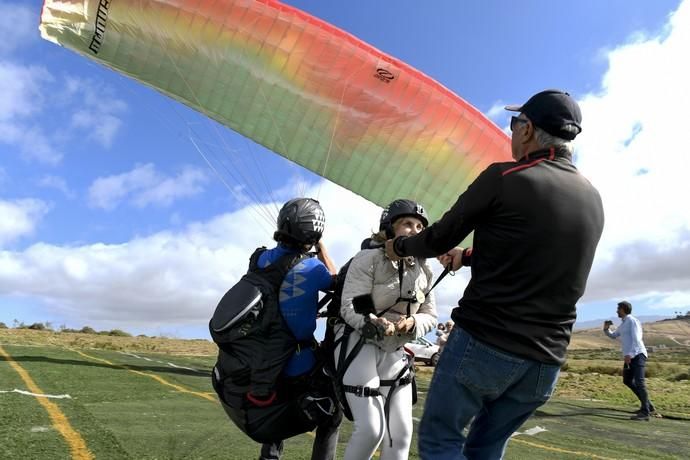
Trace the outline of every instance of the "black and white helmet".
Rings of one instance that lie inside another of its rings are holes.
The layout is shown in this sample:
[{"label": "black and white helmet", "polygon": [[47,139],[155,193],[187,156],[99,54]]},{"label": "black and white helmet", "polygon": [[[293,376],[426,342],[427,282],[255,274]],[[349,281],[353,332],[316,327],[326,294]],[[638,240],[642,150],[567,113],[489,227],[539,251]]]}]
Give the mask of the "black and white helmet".
[{"label": "black and white helmet", "polygon": [[380,220],[380,225],[379,230],[384,231],[385,229],[388,238],[392,238],[394,235],[392,225],[398,218],[409,216],[417,218],[423,223],[424,227],[428,227],[428,218],[425,210],[420,204],[414,201],[406,199],[397,199],[389,204],[383,211]]},{"label": "black and white helmet", "polygon": [[279,213],[277,220],[277,230],[273,236],[277,241],[294,242],[302,244],[316,244],[320,239],[324,230],[325,224],[325,215],[318,201],[310,198],[297,198],[291,200],[284,204]]}]

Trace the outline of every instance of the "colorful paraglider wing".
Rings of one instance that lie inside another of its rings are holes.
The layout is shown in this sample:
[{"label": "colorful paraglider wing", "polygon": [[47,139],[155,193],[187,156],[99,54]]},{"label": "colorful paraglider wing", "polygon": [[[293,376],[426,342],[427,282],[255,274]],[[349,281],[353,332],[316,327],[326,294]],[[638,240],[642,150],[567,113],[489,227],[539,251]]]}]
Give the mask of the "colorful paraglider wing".
[{"label": "colorful paraglider wing", "polygon": [[490,162],[511,160],[508,137],[476,109],[432,79],[337,28],[296,9],[272,0],[45,0],[40,27],[42,37],[69,48],[148,85],[196,109],[283,156],[382,206],[399,197],[413,198],[423,203],[434,220],[456,200],[457,196]]}]

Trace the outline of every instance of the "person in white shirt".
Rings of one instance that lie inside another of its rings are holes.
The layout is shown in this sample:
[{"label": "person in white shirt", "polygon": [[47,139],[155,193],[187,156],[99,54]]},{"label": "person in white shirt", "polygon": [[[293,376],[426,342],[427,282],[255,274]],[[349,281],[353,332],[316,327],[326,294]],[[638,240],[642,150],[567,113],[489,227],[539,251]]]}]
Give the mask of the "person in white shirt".
[{"label": "person in white shirt", "polygon": [[631,315],[632,305],[627,301],[622,301],[617,304],[617,315],[622,321],[619,327],[612,332],[611,328],[612,322],[607,320],[604,324],[604,333],[612,339],[621,338],[622,352],[624,358],[623,383],[631,389],[641,403],[640,408],[631,419],[648,421],[651,413],[655,410],[649,399],[645,383],[645,368],[647,360],[647,351],[643,342],[643,332],[641,324],[638,319]]}]

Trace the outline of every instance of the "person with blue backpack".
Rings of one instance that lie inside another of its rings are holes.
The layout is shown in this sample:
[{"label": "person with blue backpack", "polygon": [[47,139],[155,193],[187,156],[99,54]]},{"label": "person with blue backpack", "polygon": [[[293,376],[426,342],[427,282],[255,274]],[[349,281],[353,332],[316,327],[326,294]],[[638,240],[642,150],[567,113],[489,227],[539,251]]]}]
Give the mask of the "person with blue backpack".
[{"label": "person with blue backpack", "polygon": [[277,244],[272,249],[260,248],[252,255],[248,274],[227,292],[219,304],[210,325],[212,336],[220,348],[218,361],[213,372],[213,383],[224,409],[233,422],[254,440],[262,444],[260,460],[276,460],[282,457],[284,439],[316,428],[311,460],[334,460],[341,415],[335,400],[330,379],[323,371],[317,343],[313,336],[316,326],[319,292],[331,291],[337,271],[321,239],[325,225],[324,213],[318,201],[308,198],[296,198],[285,203],[279,213],[274,238]]}]

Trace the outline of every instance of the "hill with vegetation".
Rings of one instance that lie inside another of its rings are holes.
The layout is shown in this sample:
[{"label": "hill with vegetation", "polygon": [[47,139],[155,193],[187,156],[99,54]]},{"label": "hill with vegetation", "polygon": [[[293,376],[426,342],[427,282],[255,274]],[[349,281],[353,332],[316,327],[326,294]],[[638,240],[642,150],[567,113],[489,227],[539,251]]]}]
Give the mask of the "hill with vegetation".
[{"label": "hill with vegetation", "polygon": [[[651,323],[643,324],[644,342],[647,347],[660,348],[668,347],[672,348],[677,347],[682,348],[687,347],[690,353],[690,317],[683,317],[675,319],[667,319]],[[602,327],[574,331],[571,339],[570,350],[598,349],[620,349],[620,342],[616,340],[612,340],[603,334]]]}]

